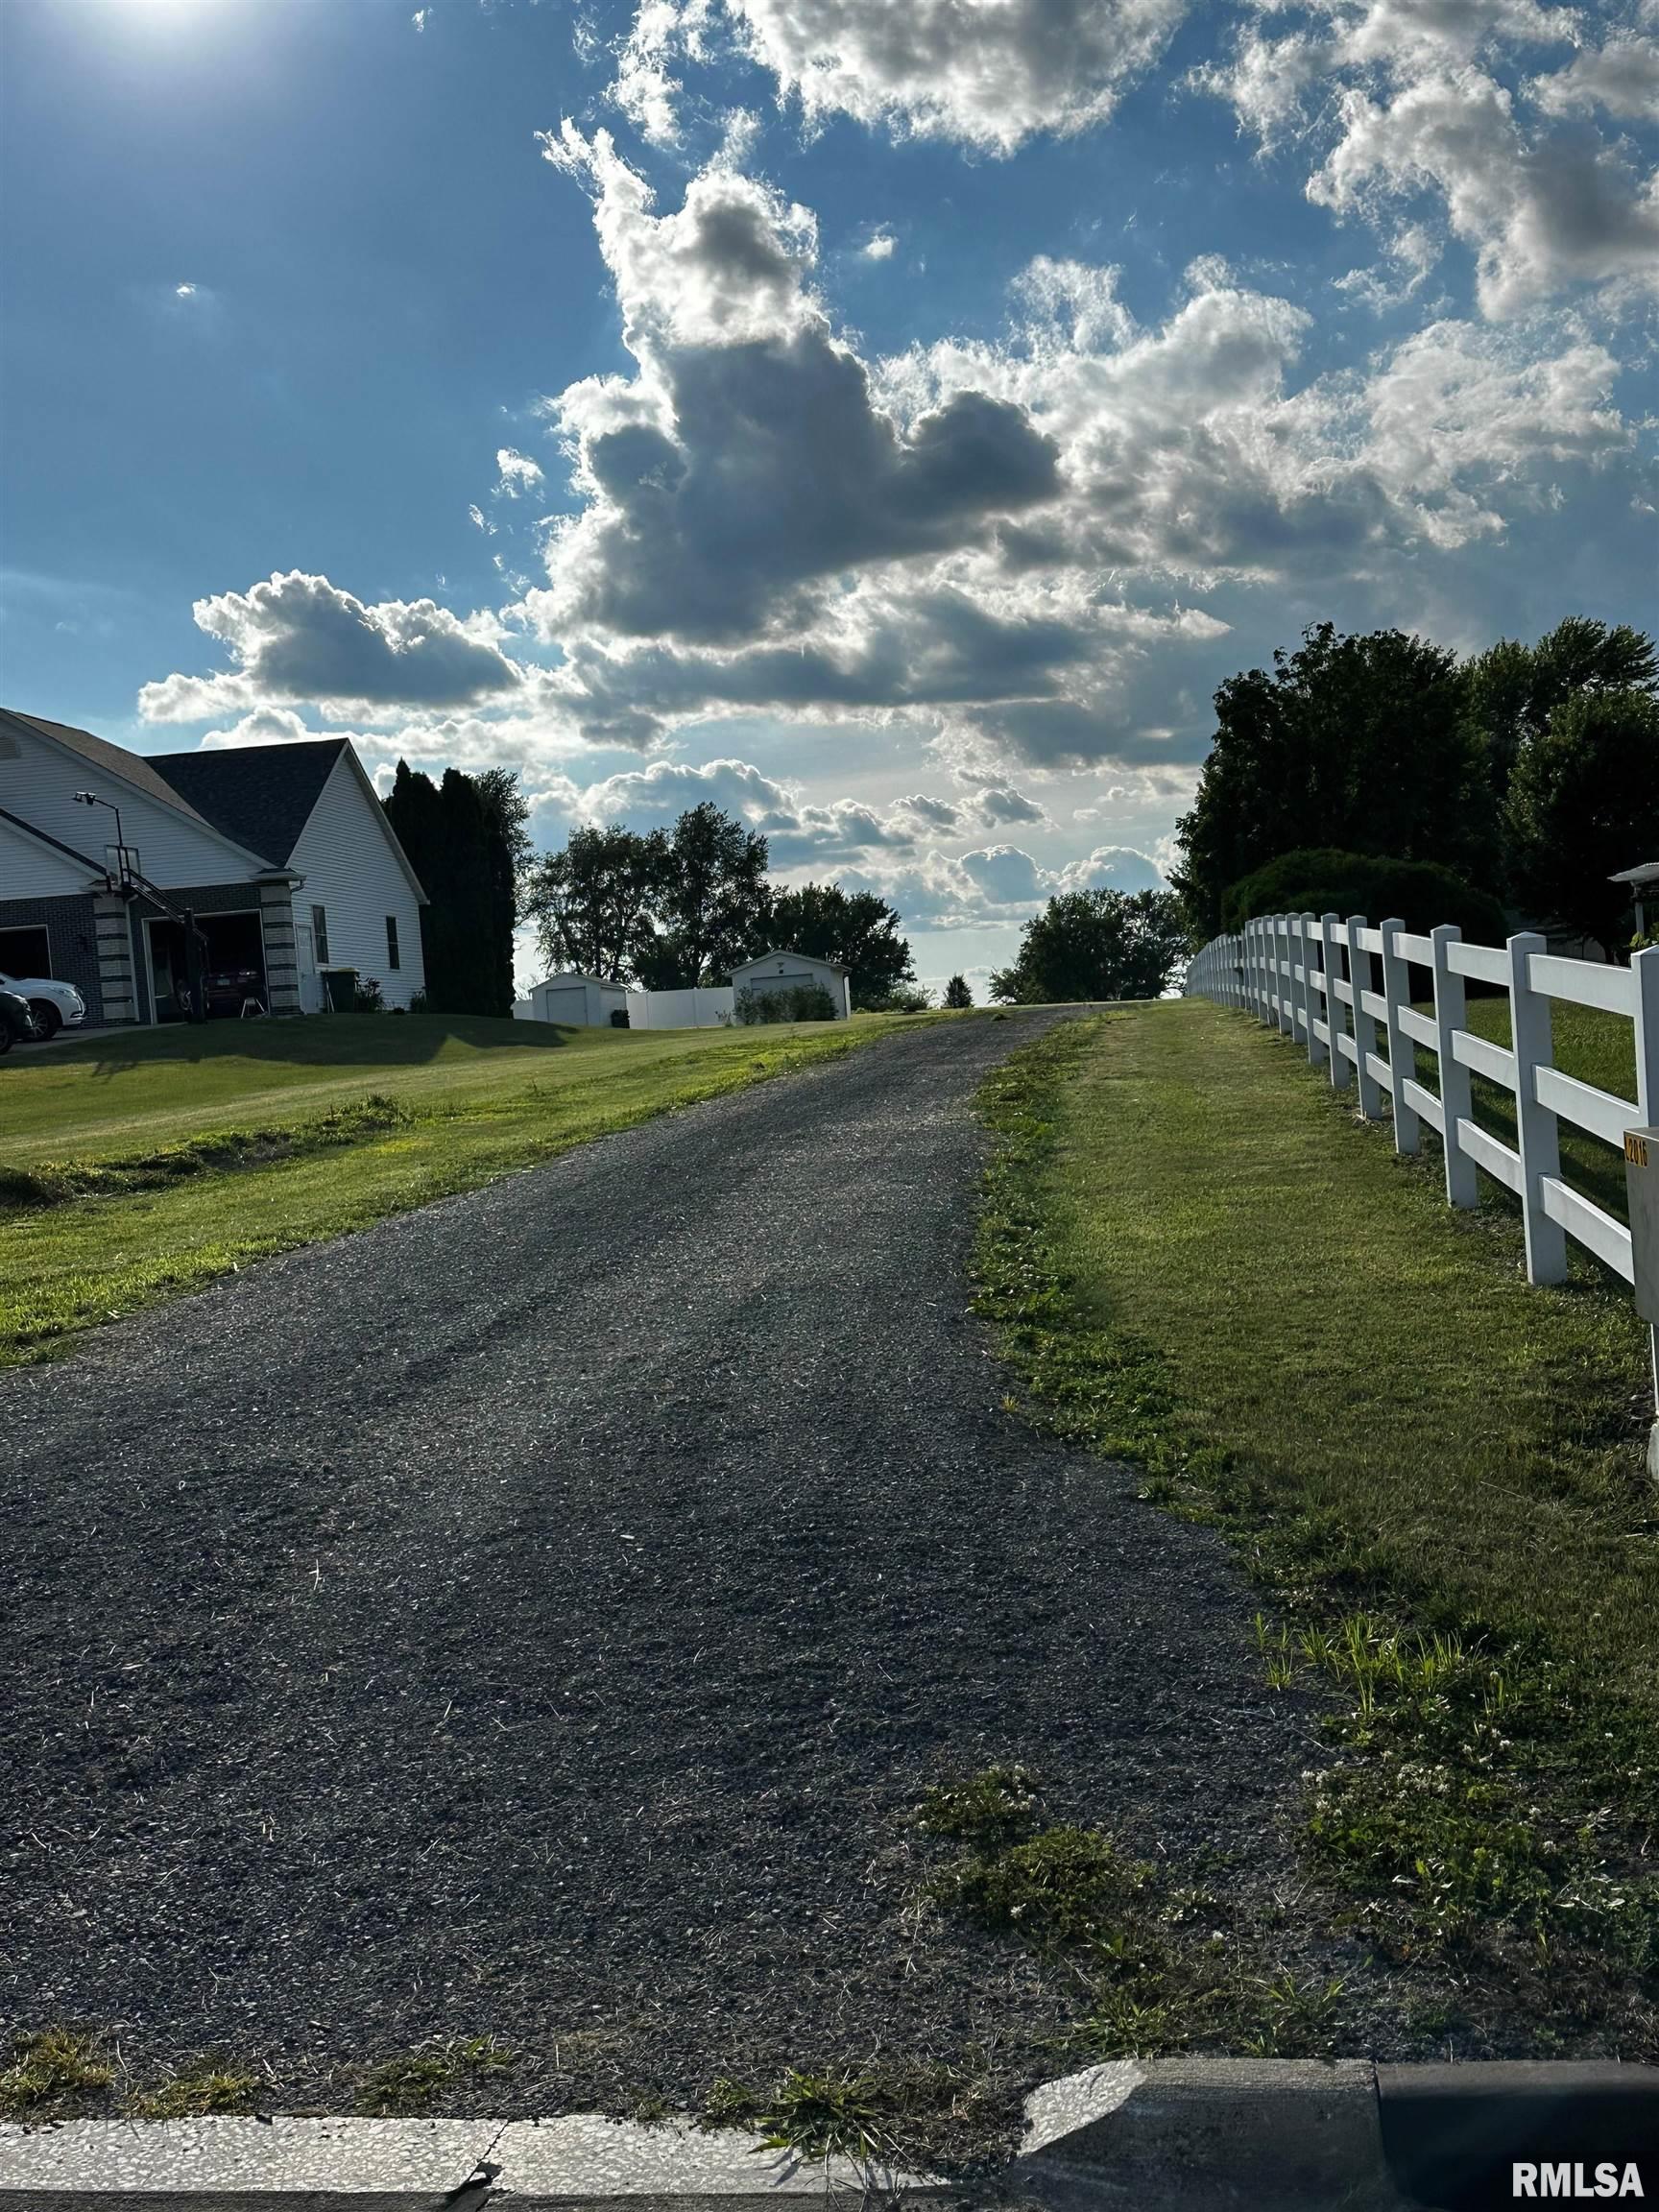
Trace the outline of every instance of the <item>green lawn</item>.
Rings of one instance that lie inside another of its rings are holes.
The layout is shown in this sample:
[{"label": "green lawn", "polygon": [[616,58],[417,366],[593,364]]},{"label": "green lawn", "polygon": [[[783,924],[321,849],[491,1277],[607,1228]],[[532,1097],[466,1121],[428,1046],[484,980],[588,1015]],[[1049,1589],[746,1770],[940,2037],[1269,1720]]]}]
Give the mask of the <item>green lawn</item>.
[{"label": "green lawn", "polygon": [[[1445,1206],[1437,1146],[1407,1162],[1287,1042],[1241,1014],[1193,999],[1126,1011],[1026,1047],[987,1084],[987,1115],[1004,1142],[991,1171],[980,1248],[983,1309],[1000,1323],[1032,1419],[1142,1471],[1143,1497],[1223,1528],[1262,1590],[1261,1662],[1273,1687],[1307,1682],[1336,1700],[1301,1831],[1314,1883],[1297,1909],[1364,1936],[1382,1961],[1434,1980],[1429,2014],[1463,2022],[1460,2055],[1659,2054],[1659,1882],[1651,1873],[1659,1710],[1659,1502],[1642,1471],[1649,1398],[1646,1334],[1626,1287],[1584,1257],[1560,1287],[1526,1282],[1518,1216],[1505,1192],[1468,1214]],[[1626,1094],[1615,1038],[1593,1020],[1557,1024],[1558,1064]]]},{"label": "green lawn", "polygon": [[33,1055],[20,1048],[0,1065],[0,1363],[38,1354],[71,1332],[200,1284],[250,1259],[348,1231],[529,1165],[605,1133],[854,1048],[892,1031],[896,1018],[707,1031],[569,1030],[537,1023],[431,1017],[334,1016],[315,1021],[155,1030]]},{"label": "green lawn", "polygon": [[[1129,1328],[1160,1350],[1186,1421],[1207,1439],[1246,1457],[1277,1493],[1334,1515],[1404,1589],[1452,1597],[1466,1614],[1545,1626],[1558,1647],[1659,1704],[1659,1545],[1632,1489],[1638,1449],[1628,1408],[1643,1381],[1645,1334],[1630,1301],[1585,1257],[1562,1288],[1532,1287],[1519,1269],[1519,1227],[1494,1203],[1470,1219],[1445,1207],[1431,1138],[1423,1171],[1396,1160],[1386,1131],[1357,1128],[1296,1051],[1246,1019],[1190,1000],[1111,1021],[1066,1093],[1051,1193],[1059,1256],[1096,1322]],[[1593,1026],[1576,1040],[1562,1027],[1559,1064],[1588,1080],[1609,1072],[1607,1040]],[[1481,1002],[1479,1025],[1507,1009]]]}]

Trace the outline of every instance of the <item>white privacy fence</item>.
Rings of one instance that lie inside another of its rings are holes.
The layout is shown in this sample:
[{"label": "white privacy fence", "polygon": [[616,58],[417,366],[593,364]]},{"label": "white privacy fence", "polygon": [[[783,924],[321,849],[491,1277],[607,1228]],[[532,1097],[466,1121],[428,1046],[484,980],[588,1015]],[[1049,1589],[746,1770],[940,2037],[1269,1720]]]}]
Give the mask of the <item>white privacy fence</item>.
[{"label": "white privacy fence", "polygon": [[[1629,1283],[1635,1280],[1631,1230],[1565,1181],[1561,1172],[1558,1127],[1563,1120],[1623,1154],[1625,1131],[1659,1123],[1659,948],[1642,950],[1627,969],[1558,957],[1536,933],[1516,935],[1501,949],[1465,942],[1453,925],[1415,936],[1395,919],[1372,928],[1362,916],[1295,914],[1263,917],[1209,943],[1190,964],[1184,993],[1247,1011],[1300,1044],[1336,1091],[1356,1090],[1361,1114],[1379,1119],[1388,1098],[1397,1151],[1414,1154],[1424,1121],[1442,1139],[1447,1202],[1461,1209],[1475,1206],[1482,1171],[1519,1197],[1523,1211],[1527,1275],[1536,1284],[1565,1279],[1569,1236]],[[1558,1001],[1607,1011],[1633,1022],[1636,1078],[1634,1102],[1568,1076],[1552,1063],[1551,1005]],[[1466,1024],[1465,984],[1469,979],[1499,986],[1508,992],[1512,1044],[1506,1050],[1473,1032]],[[1503,1087],[1516,1100],[1517,1143],[1511,1147],[1473,1119],[1471,1074]],[[1432,1014],[1412,1005],[1411,970],[1426,970],[1432,978]],[[1437,1091],[1418,1081],[1415,1046],[1435,1056]],[[1654,1331],[1655,1379],[1659,1388],[1659,1334]]]}]

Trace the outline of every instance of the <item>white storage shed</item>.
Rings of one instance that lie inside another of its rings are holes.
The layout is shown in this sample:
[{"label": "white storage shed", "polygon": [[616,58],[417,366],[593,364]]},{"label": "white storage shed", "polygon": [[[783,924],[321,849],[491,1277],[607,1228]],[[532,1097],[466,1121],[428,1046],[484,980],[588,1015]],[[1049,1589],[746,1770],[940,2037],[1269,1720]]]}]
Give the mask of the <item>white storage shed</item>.
[{"label": "white storage shed", "polygon": [[851,1017],[850,981],[846,971],[824,959],[793,951],[774,950],[733,970],[733,992],[738,1000],[746,991],[758,996],[818,986],[830,994],[838,1020]]},{"label": "white storage shed", "polygon": [[518,1002],[513,1011],[520,1018],[571,1026],[602,1026],[610,1024],[613,1012],[628,1010],[629,994],[623,985],[579,972],[562,972],[531,987],[527,1000]]}]

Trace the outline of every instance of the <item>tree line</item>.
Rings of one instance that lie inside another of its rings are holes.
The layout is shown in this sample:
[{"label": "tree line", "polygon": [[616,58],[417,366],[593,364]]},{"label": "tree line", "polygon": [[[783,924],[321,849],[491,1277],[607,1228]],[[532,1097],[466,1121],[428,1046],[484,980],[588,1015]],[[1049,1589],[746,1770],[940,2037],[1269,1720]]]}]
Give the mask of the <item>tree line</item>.
[{"label": "tree line", "polygon": [[572,830],[562,850],[540,856],[524,873],[522,904],[525,917],[535,922],[541,957],[553,969],[574,969],[648,991],[727,984],[736,967],[777,946],[821,958],[848,971],[854,1007],[877,1011],[914,997],[912,949],[899,932],[900,913],[876,894],[827,882],[785,888],[770,880],[767,838],[708,801],[684,812],[672,828],[639,832],[619,823]]},{"label": "tree line", "polygon": [[1508,916],[1598,944],[1610,958],[1628,952],[1633,923],[1629,891],[1609,877],[1659,854],[1659,663],[1651,637],[1631,628],[1575,615],[1531,645],[1505,639],[1468,659],[1397,629],[1343,636],[1329,622],[1309,628],[1298,650],[1227,680],[1214,695],[1218,726],[1190,811],[1178,824],[1179,865],[1170,873],[1196,944],[1268,910],[1365,911],[1372,920],[1397,913],[1413,927],[1452,919],[1486,937],[1504,934]]}]

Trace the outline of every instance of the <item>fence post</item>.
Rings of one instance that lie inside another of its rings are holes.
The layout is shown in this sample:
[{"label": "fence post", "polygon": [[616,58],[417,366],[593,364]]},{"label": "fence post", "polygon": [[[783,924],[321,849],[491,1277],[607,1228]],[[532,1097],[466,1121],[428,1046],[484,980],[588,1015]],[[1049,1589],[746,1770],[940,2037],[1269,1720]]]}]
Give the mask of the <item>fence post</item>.
[{"label": "fence post", "polygon": [[[1634,1028],[1638,1120],[1642,1126],[1659,1125],[1659,947],[1650,947],[1633,954],[1631,965],[1635,995]],[[1659,1325],[1649,1325],[1649,1350],[1657,1413],[1647,1439],[1647,1474],[1659,1483]]]},{"label": "fence post", "polygon": [[1351,915],[1347,920],[1349,978],[1354,997],[1352,1012],[1357,1059],[1356,1074],[1360,1110],[1365,1118],[1375,1120],[1381,1116],[1381,1095],[1377,1080],[1366,1063],[1375,1050],[1376,1036],[1374,1017],[1361,1006],[1362,994],[1372,989],[1372,955],[1360,949],[1359,934],[1366,925],[1363,915]]},{"label": "fence post", "polygon": [[1398,950],[1397,937],[1405,932],[1404,921],[1396,918],[1383,921],[1380,926],[1386,1017],[1385,1022],[1390,1078],[1392,1115],[1397,1154],[1416,1155],[1420,1146],[1420,1117],[1404,1099],[1404,1083],[1416,1073],[1415,1048],[1399,1024],[1400,1010],[1410,1005],[1409,964]]},{"label": "fence post", "polygon": [[1447,955],[1449,946],[1461,940],[1458,926],[1443,924],[1431,932],[1439,1086],[1443,1124],[1443,1145],[1448,1204],[1467,1211],[1479,1204],[1476,1166],[1463,1148],[1457,1132],[1457,1120],[1473,1116],[1469,1071],[1453,1052],[1453,1038],[1466,1022],[1466,999],[1463,977],[1450,968]]},{"label": "fence post", "polygon": [[1307,1057],[1310,1066],[1321,1066],[1324,1048],[1317,1036],[1314,1024],[1317,1018],[1317,995],[1313,981],[1313,949],[1317,940],[1312,926],[1315,919],[1310,911],[1296,917],[1302,958],[1302,1001]]},{"label": "fence post", "polygon": [[1340,968],[1334,932],[1340,918],[1331,911],[1321,916],[1320,932],[1328,1041],[1329,1076],[1332,1089],[1340,1093],[1349,1089],[1352,1070],[1338,1044],[1343,1027],[1341,1002],[1335,989]]},{"label": "fence post", "polygon": [[1274,960],[1279,960],[1279,1032],[1293,1040],[1296,1033],[1296,978],[1289,971],[1294,963],[1294,941],[1289,930],[1289,915],[1274,916]]},{"label": "fence post", "polygon": [[1540,1178],[1559,1174],[1558,1124],[1554,1114],[1536,1101],[1535,1069],[1552,1064],[1551,1017],[1549,997],[1532,989],[1528,967],[1530,955],[1547,951],[1547,940],[1537,933],[1522,933],[1507,939],[1512,1044],[1516,1062],[1518,1148],[1521,1164],[1523,1215],[1527,1277],[1533,1284],[1559,1283],[1568,1277],[1566,1231],[1544,1213]]}]

